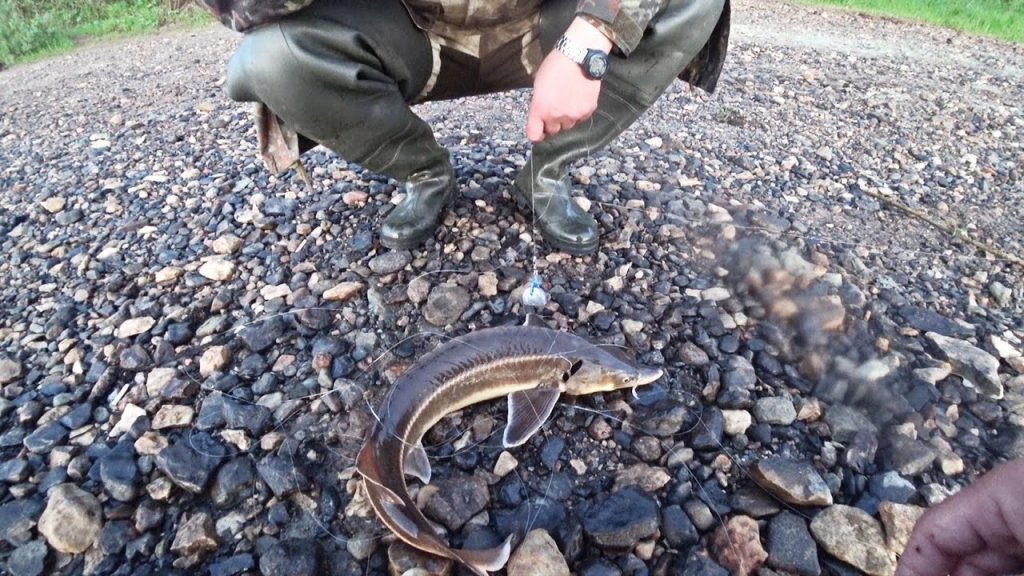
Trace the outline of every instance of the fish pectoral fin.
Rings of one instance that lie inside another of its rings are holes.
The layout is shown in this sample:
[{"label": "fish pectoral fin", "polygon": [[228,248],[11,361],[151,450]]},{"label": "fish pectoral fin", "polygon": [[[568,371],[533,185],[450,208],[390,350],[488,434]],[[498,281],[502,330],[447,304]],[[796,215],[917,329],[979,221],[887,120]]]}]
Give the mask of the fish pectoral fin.
[{"label": "fish pectoral fin", "polygon": [[523,326],[533,327],[550,328],[543,319],[542,317],[534,313],[527,313]]},{"label": "fish pectoral fin", "polygon": [[380,501],[383,508],[384,515],[381,519],[392,531],[399,532],[403,532],[407,535],[414,538],[419,536],[419,529],[414,519],[407,514],[405,505],[400,502],[394,502],[388,499],[384,499]]},{"label": "fish pectoral fin", "polygon": [[409,476],[412,476],[420,480],[424,485],[430,482],[432,471],[430,462],[421,441],[409,448],[404,461],[404,473]]},{"label": "fish pectoral fin", "polygon": [[512,392],[508,397],[508,422],[504,432],[503,443],[505,447],[511,447],[518,446],[524,443],[539,430],[549,417],[560,395],[560,391],[556,388],[536,388],[531,390]]},{"label": "fish pectoral fin", "polygon": [[510,556],[512,535],[510,535],[502,544],[494,548],[479,550],[470,550],[464,549],[456,550],[452,550],[453,555],[460,561],[471,569],[480,576],[488,576],[488,572],[493,572],[502,569],[506,565]]}]

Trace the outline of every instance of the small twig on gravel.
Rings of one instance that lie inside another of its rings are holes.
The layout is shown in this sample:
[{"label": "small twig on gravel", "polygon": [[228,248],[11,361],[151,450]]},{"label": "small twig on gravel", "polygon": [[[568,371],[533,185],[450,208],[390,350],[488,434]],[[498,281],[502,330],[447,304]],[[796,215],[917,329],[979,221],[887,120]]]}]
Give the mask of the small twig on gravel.
[{"label": "small twig on gravel", "polygon": [[956,240],[961,240],[979,249],[987,252],[998,258],[1024,268],[1024,259],[1004,251],[988,243],[972,238],[965,233],[963,229],[939,220],[924,212],[908,206],[896,200],[887,197],[877,192],[866,189],[861,189],[864,193],[878,200],[886,205],[900,210],[915,218],[919,219],[948,234]]},{"label": "small twig on gravel", "polygon": [[295,170],[297,174],[306,187],[306,190],[310,192],[314,190],[312,180],[310,177],[308,172],[303,164],[298,160],[290,167]]}]

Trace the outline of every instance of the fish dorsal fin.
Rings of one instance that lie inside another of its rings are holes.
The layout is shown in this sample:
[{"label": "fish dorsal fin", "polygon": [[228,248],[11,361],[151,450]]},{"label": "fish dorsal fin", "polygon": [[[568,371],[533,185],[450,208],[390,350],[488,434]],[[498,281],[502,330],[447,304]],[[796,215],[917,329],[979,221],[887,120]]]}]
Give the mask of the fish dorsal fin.
[{"label": "fish dorsal fin", "polygon": [[532,313],[527,313],[524,323],[524,326],[531,327],[550,328],[547,324],[539,315]]},{"label": "fish dorsal fin", "polygon": [[610,344],[596,344],[595,347],[600,350],[631,366],[636,364],[635,358],[630,355],[626,348],[622,346]]},{"label": "fish dorsal fin", "polygon": [[512,534],[500,545],[493,548],[481,550],[451,550],[454,556],[479,576],[489,576],[490,572],[498,571],[506,566],[510,555]]},{"label": "fish dorsal fin", "polygon": [[432,471],[430,462],[421,441],[409,447],[404,462],[404,473],[409,476],[412,476],[418,479],[424,484],[428,484],[431,478]]},{"label": "fish dorsal fin", "polygon": [[560,395],[559,388],[536,388],[528,390],[512,392],[508,397],[508,421],[503,438],[504,447],[511,447],[518,446],[526,442],[548,419]]}]

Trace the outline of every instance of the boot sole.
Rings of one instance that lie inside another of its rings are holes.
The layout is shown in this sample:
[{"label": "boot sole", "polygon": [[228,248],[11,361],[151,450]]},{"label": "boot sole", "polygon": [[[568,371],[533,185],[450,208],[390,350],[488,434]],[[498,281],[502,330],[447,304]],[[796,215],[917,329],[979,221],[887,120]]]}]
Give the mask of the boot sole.
[{"label": "boot sole", "polygon": [[410,237],[402,238],[390,238],[380,235],[380,244],[391,250],[410,250],[425,244],[433,235],[437,228],[436,225],[425,233]]},{"label": "boot sole", "polygon": [[[539,220],[536,226],[542,238],[548,243],[557,249],[573,255],[579,256],[588,255],[594,253],[599,249],[600,242],[598,237],[591,243],[574,243],[551,237],[544,229]],[[533,214],[533,208],[530,202],[526,196],[521,190],[518,184],[514,183],[512,187],[513,191],[512,196],[516,203],[523,212],[527,214]]]}]

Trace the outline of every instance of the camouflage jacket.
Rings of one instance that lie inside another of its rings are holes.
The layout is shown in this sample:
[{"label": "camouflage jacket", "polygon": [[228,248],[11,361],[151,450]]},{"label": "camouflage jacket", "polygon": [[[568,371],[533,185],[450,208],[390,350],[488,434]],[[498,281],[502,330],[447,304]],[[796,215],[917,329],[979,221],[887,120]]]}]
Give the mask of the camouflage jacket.
[{"label": "camouflage jacket", "polygon": [[[628,55],[639,42],[647,25],[666,0],[578,0],[577,14],[587,18],[612,39],[618,49]],[[242,32],[277,19],[311,4],[315,0],[196,0],[221,22],[234,30]],[[442,11],[447,0],[402,0],[416,24],[423,28],[428,28],[432,12]],[[526,0],[503,0],[503,9],[507,9],[509,14],[517,14],[523,5],[539,3]]]},{"label": "camouflage jacket", "polygon": [[[415,24],[428,32],[439,23],[453,24],[459,27],[487,29],[497,22],[513,21],[527,10],[534,10],[546,0],[402,0]],[[617,49],[627,55],[637,46],[651,20],[668,0],[577,0],[576,13],[596,26],[613,41]],[[315,0],[197,0],[227,27],[243,32],[274,21],[311,4]],[[275,173],[297,164],[302,150],[312,143],[302,141],[298,134],[284,126],[266,106],[258,103],[256,107],[257,129],[261,153],[267,167]],[[678,78],[709,92],[715,89],[726,53],[730,26],[730,0],[725,0],[724,10],[709,41]]]}]

